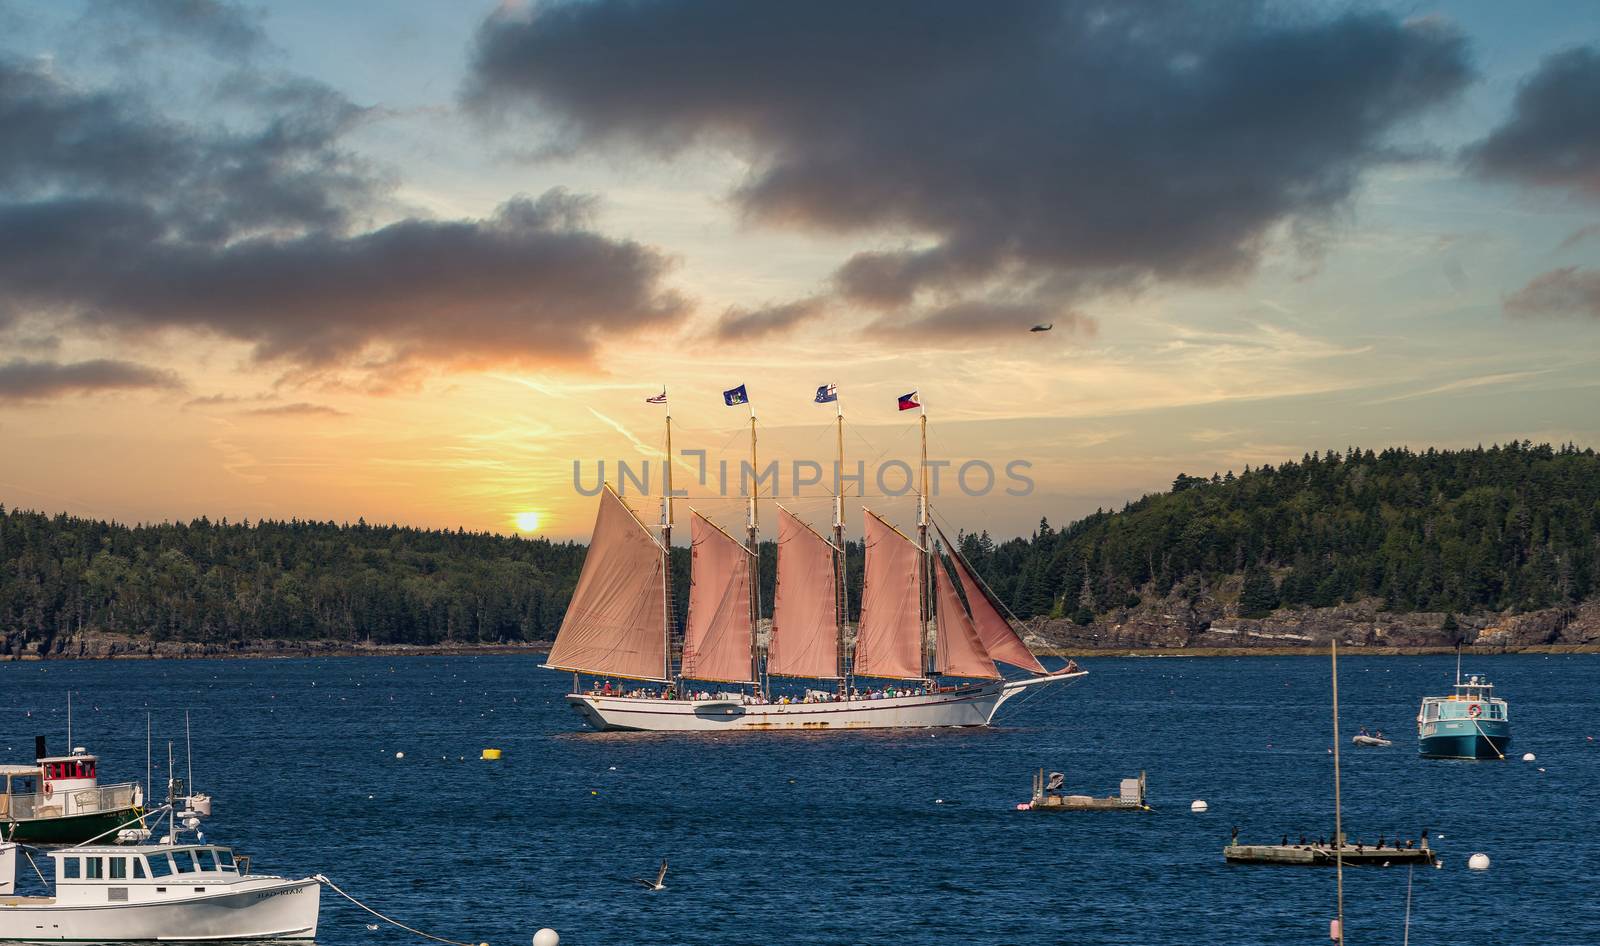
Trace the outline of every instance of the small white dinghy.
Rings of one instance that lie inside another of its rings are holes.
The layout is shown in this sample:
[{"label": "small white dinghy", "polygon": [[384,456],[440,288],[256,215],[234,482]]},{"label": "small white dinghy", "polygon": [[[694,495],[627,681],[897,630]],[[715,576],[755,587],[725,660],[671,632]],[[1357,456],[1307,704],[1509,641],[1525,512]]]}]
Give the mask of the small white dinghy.
[{"label": "small white dinghy", "polygon": [[1388,747],[1393,744],[1390,740],[1375,736],[1364,734],[1360,734],[1352,737],[1352,742],[1356,745],[1370,747]]},{"label": "small white dinghy", "polygon": [[[160,843],[88,844],[47,852],[54,863],[54,896],[19,896],[15,894],[18,860],[27,855],[23,846],[9,842],[0,844],[0,942],[96,942],[314,939],[320,906],[320,882],[314,878],[295,879],[250,873],[248,857],[236,857],[229,847],[181,840],[179,830],[198,828],[198,809],[209,807],[209,799],[174,816],[169,803],[169,832]],[[147,829],[131,828],[118,835],[139,842],[150,836]]]}]

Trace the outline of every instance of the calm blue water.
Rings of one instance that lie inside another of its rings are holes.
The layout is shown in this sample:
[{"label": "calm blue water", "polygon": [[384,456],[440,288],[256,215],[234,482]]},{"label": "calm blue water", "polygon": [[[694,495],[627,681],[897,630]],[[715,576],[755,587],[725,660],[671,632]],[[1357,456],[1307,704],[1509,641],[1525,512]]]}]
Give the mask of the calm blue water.
[{"label": "calm blue water", "polygon": [[[218,798],[209,836],[252,854],[259,869],[288,874],[324,873],[384,911],[450,939],[525,944],[540,925],[558,928],[566,944],[1324,943],[1335,892],[1332,870],[1225,866],[1220,853],[1235,823],[1250,841],[1333,831],[1327,658],[1085,659],[1090,676],[1072,689],[1050,688],[986,731],[915,731],[884,734],[756,734],[705,738],[585,733],[560,699],[569,677],[536,669],[533,657],[0,663],[0,745],[6,761],[28,761],[36,731],[63,745],[65,691],[75,690],[74,741],[100,754],[106,781],[143,778],[146,710],[181,753],[184,709],[193,711],[196,786]],[[1600,847],[1590,814],[1600,782],[1600,662],[1595,656],[1510,656],[1475,661],[1512,703],[1515,757],[1533,750],[1537,764],[1420,761],[1411,722],[1422,694],[1445,691],[1454,674],[1452,657],[1341,659],[1345,819],[1351,837],[1434,829],[1446,867],[1416,871],[1411,943],[1591,944],[1600,942],[1600,906],[1593,883]],[[1154,815],[1015,813],[1038,766],[1066,771],[1070,790],[1110,794],[1121,777],[1148,770]],[[1348,943],[1401,943],[1407,874],[1400,868],[1346,871]],[[325,891],[322,944],[416,943],[390,927],[369,932],[364,915]],[[1391,750],[1344,749],[1361,723],[1397,737]],[[651,873],[663,855],[672,862],[666,891],[649,894],[628,881]],[[1472,851],[1493,857],[1487,874],[1464,869]],[[506,750],[500,764],[476,759],[486,745]],[[1209,814],[1189,813],[1193,798],[1209,800]]]}]

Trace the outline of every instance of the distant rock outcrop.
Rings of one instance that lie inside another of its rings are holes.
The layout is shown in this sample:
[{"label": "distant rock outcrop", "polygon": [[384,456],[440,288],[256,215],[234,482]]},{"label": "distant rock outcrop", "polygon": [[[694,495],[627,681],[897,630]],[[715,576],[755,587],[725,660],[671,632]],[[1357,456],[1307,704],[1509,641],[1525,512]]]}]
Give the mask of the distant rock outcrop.
[{"label": "distant rock outcrop", "polygon": [[1383,609],[1383,602],[1374,598],[1329,608],[1279,609],[1262,618],[1238,618],[1236,604],[1227,604],[1208,594],[1185,597],[1176,595],[1107,613],[1086,626],[1064,619],[1028,621],[1028,634],[1036,643],[1067,650],[1217,648],[1277,648],[1324,645],[1333,640],[1352,647],[1450,647],[1458,643],[1482,648],[1509,649],[1549,645],[1600,645],[1600,600],[1519,614],[1486,613],[1449,615],[1435,612],[1391,612]]}]

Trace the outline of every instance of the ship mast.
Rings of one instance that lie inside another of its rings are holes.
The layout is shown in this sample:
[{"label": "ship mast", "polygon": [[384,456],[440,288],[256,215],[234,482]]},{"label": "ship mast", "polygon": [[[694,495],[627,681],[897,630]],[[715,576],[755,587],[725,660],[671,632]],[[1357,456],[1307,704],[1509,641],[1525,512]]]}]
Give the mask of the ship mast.
[{"label": "ship mast", "polygon": [[834,485],[835,496],[833,526],[834,537],[836,626],[837,630],[836,657],[837,670],[841,697],[848,694],[849,682],[846,673],[846,622],[848,617],[845,550],[843,535],[844,524],[843,487],[844,454],[842,426],[843,420],[842,405],[835,390],[837,463]]},{"label": "ship mast", "polygon": [[750,442],[751,458],[748,502],[746,547],[751,556],[750,575],[750,616],[751,638],[751,678],[755,685],[765,693],[766,689],[762,684],[760,652],[757,636],[760,612],[759,589],[759,567],[757,490],[758,492],[756,414],[752,402],[750,408]]},{"label": "ship mast", "polygon": [[921,593],[919,603],[919,632],[921,652],[921,667],[925,678],[930,675],[931,657],[928,641],[928,624],[932,617],[932,602],[929,595],[933,577],[931,552],[928,541],[928,497],[927,422],[925,402],[919,405],[920,418],[921,452],[920,468],[921,480],[918,509],[918,542],[922,552],[920,567],[922,571]]},{"label": "ship mast", "polygon": [[[663,508],[661,528],[662,540],[663,624],[663,679],[673,681],[672,666],[672,614],[671,585],[672,579],[671,556],[671,532],[673,520],[671,421],[670,407],[668,407],[665,420],[665,455]],[[663,386],[663,399],[667,393]]]}]

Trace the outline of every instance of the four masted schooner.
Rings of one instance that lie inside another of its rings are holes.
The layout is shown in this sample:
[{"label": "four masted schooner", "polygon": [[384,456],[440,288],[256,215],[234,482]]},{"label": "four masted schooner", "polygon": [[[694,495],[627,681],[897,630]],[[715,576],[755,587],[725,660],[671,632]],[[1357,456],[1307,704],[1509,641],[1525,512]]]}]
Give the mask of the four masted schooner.
[{"label": "four masted schooner", "polygon": [[[691,508],[691,589],[676,665],[670,562],[673,505],[670,414],[667,418],[667,462],[658,537],[609,486],[602,488],[593,536],[576,589],[545,666],[574,674],[567,702],[596,730],[713,731],[740,729],[824,730],[988,725],[1004,702],[1028,688],[1084,677],[1074,662],[1052,673],[1040,663],[974,570],[935,525],[947,557],[929,542],[925,412],[922,417],[922,481],[915,541],[866,508],[864,578],[858,630],[851,647],[845,582],[842,490],[836,488],[831,541],[779,504],[776,588],[768,647],[758,645],[758,506],[752,488],[743,543]],[[818,681],[802,695],[774,697],[771,677]],[[842,411],[836,409],[840,470],[843,466]],[[612,679],[654,684],[625,693]],[[881,680],[883,687],[862,693],[857,680]],[[1018,668],[1025,676],[1004,678],[998,665]],[[584,689],[582,674],[606,680]],[[751,409],[752,470],[757,431]]]}]

